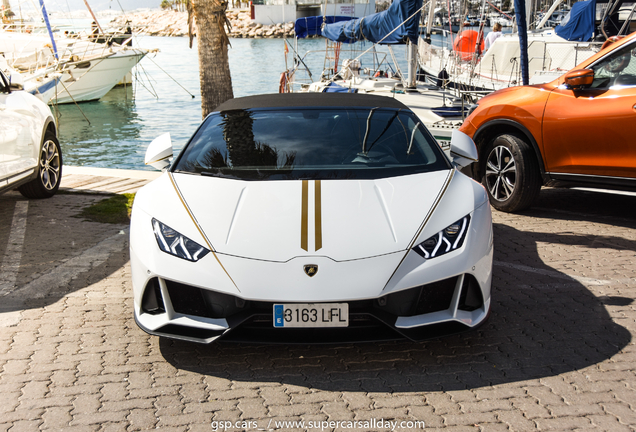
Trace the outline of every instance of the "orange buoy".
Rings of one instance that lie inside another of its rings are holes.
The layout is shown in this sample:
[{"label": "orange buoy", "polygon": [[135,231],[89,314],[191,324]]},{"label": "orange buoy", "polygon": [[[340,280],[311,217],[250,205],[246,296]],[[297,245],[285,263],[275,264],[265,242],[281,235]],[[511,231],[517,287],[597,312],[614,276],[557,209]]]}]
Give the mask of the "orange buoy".
[{"label": "orange buoy", "polygon": [[479,45],[476,44],[479,36],[478,32],[474,30],[463,30],[456,38],[453,44],[453,49],[460,56],[462,60],[468,61],[472,60],[474,53],[476,53],[478,57],[484,50],[484,40],[482,35]]}]

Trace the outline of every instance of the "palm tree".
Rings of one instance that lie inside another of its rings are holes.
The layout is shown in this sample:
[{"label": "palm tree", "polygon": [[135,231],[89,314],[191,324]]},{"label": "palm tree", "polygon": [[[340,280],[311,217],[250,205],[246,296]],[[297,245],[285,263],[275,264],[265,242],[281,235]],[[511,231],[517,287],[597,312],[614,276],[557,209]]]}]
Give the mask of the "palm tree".
[{"label": "palm tree", "polygon": [[189,17],[190,47],[192,47],[192,17],[194,17],[197,27],[200,81],[201,91],[202,117],[204,118],[220,104],[233,97],[232,83],[228,59],[228,51],[229,39],[226,32],[225,27],[230,28],[230,23],[226,16],[227,0],[192,0],[187,4]]}]

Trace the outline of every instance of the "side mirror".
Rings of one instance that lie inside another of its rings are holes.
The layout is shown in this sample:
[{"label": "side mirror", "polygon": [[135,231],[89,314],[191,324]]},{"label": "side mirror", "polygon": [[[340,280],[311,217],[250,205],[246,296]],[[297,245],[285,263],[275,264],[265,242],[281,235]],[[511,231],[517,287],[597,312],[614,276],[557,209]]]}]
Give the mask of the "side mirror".
[{"label": "side mirror", "polygon": [[452,160],[452,162],[456,167],[461,168],[465,167],[478,160],[478,154],[477,149],[472,139],[467,135],[455,129],[452,133],[450,147],[450,153]]},{"label": "side mirror", "polygon": [[21,75],[17,73],[12,73],[8,76],[9,80],[9,91],[19,91],[24,90],[24,84],[23,79]]},{"label": "side mirror", "polygon": [[564,76],[564,82],[570,89],[575,90],[583,89],[592,85],[594,78],[594,71],[589,69],[579,69],[568,72]]},{"label": "side mirror", "polygon": [[146,151],[145,158],[145,164],[150,165],[159,170],[165,170],[170,164],[170,160],[173,156],[173,149],[170,136],[170,133],[165,133],[154,139],[149,145]]}]

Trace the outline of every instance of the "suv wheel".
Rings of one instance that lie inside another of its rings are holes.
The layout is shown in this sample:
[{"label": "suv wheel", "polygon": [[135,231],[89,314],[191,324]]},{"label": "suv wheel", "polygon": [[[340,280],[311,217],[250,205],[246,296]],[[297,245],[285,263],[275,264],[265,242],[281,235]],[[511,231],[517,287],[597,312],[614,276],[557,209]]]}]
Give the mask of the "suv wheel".
[{"label": "suv wheel", "polygon": [[33,180],[17,188],[21,194],[27,198],[33,199],[46,198],[52,197],[58,190],[61,182],[62,170],[62,156],[60,146],[55,134],[47,131],[45,134],[43,143],[40,152],[37,177]]},{"label": "suv wheel", "polygon": [[482,183],[487,189],[491,205],[498,210],[506,212],[515,212],[529,207],[538,195],[541,187],[541,180],[538,165],[533,150],[526,141],[517,136],[509,134],[503,134],[495,137],[487,146],[482,154],[480,170],[482,174]]}]

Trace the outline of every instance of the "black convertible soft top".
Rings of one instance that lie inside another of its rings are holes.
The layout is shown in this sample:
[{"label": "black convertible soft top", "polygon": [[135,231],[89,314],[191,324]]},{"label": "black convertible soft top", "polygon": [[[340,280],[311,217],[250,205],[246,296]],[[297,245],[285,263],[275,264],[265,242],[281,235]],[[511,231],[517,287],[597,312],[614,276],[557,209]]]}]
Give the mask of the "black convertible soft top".
[{"label": "black convertible soft top", "polygon": [[356,94],[342,93],[287,93],[283,94],[266,94],[236,98],[228,100],[217,107],[214,111],[217,112],[246,109],[259,108],[309,107],[380,107],[402,109],[409,109],[404,104],[390,97],[355,93]]}]

